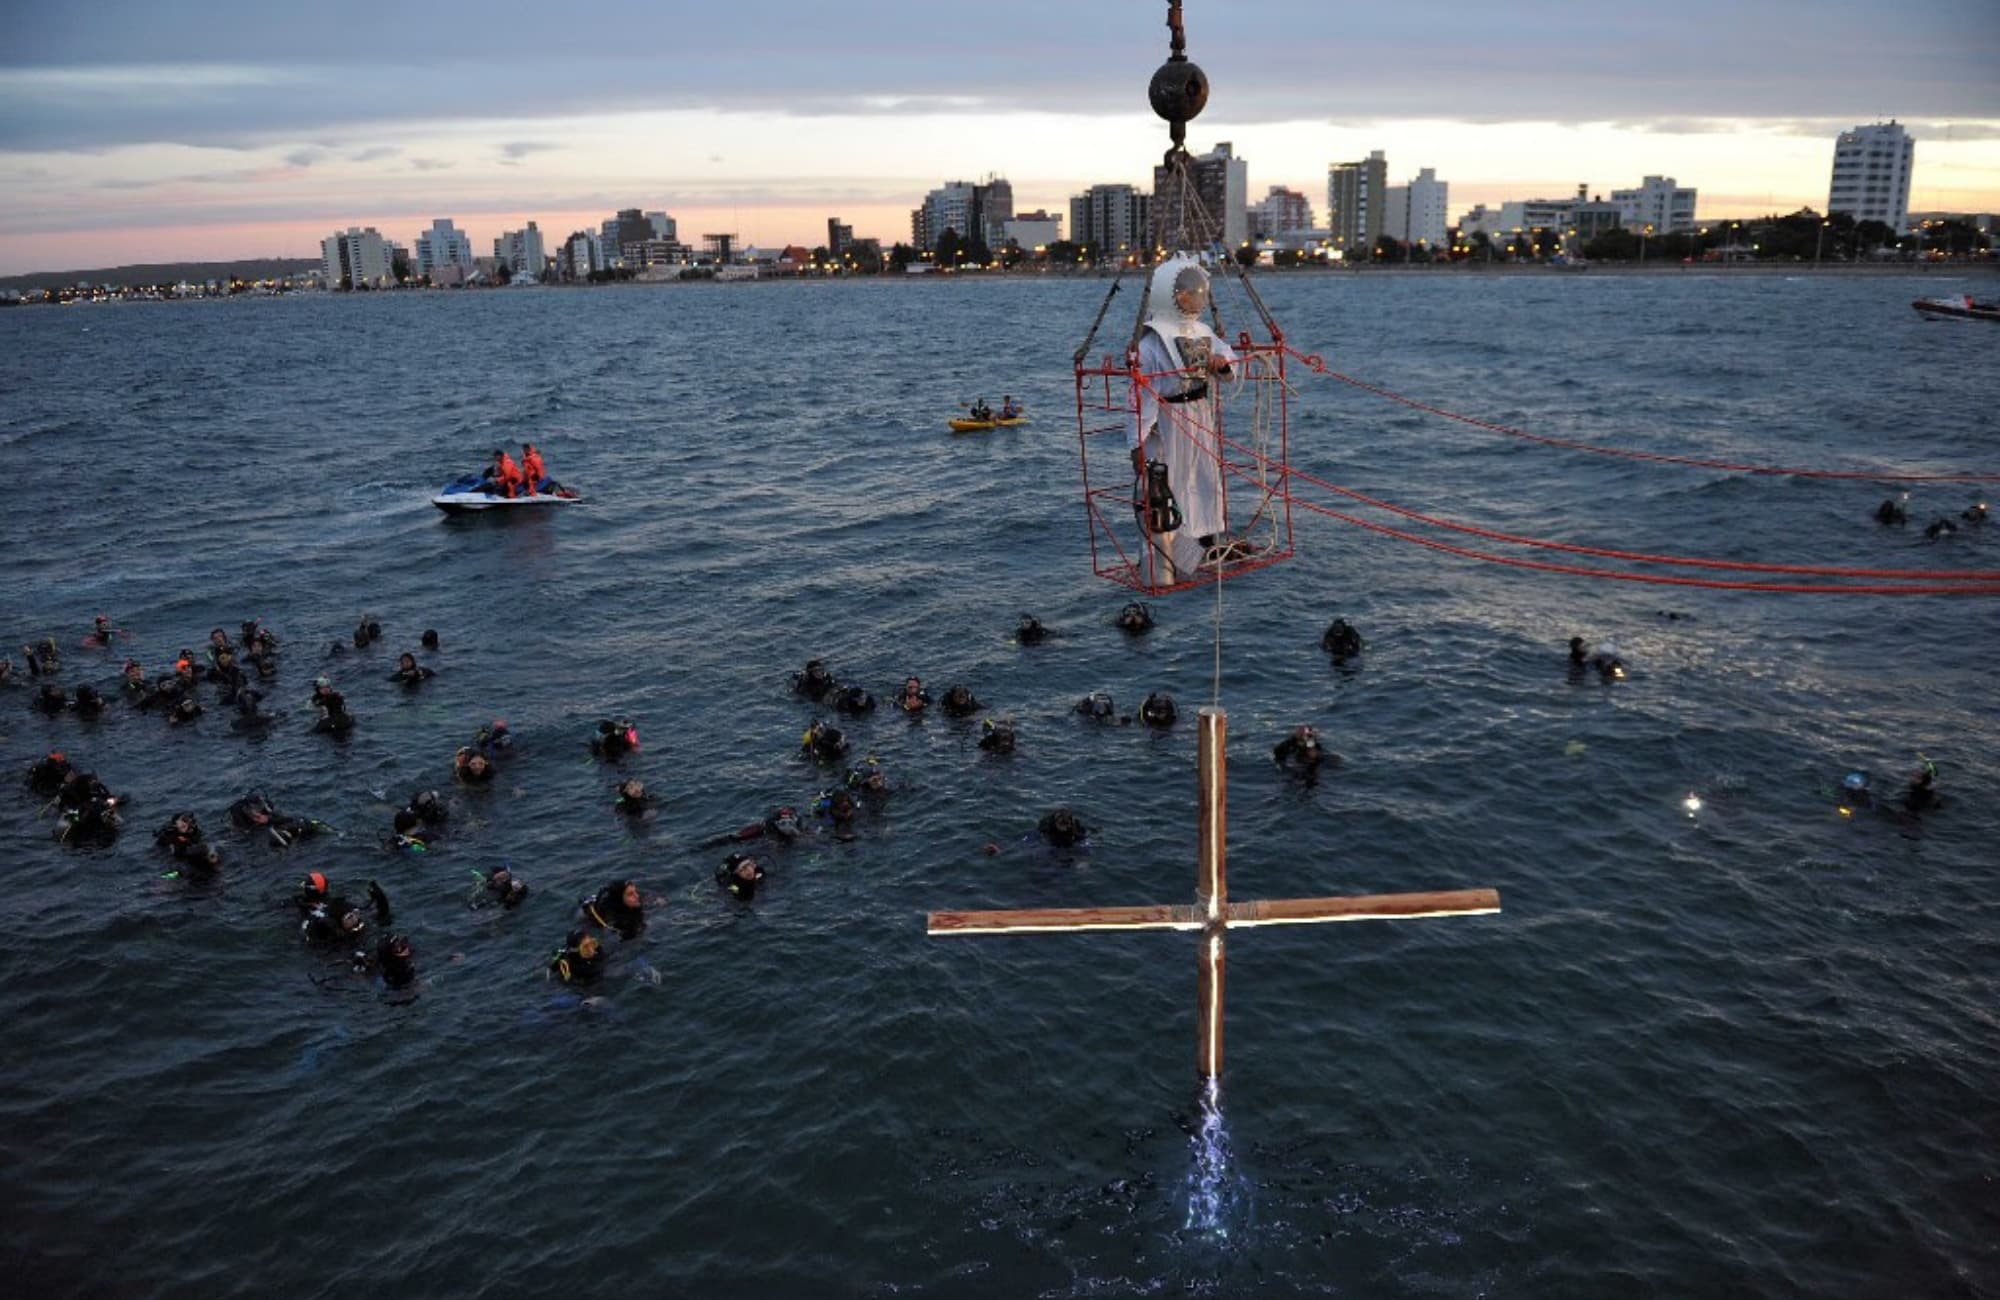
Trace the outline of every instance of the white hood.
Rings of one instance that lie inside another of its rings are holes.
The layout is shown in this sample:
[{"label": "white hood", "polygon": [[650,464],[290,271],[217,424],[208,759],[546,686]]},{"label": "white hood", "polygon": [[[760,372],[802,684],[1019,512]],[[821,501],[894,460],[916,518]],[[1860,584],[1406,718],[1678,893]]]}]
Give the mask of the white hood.
[{"label": "white hood", "polygon": [[1199,310],[1192,316],[1184,315],[1176,303],[1174,293],[1176,283],[1185,275],[1197,276],[1204,291],[1202,309],[1206,309],[1209,278],[1196,259],[1184,252],[1162,261],[1154,271],[1149,292],[1147,325],[1166,338],[1182,337],[1192,333],[1207,332]]}]

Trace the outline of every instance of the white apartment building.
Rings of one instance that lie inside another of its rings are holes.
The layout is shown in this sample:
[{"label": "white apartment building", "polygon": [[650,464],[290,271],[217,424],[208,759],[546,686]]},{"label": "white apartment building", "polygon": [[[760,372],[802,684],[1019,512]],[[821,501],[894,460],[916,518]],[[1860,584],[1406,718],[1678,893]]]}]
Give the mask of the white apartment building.
[{"label": "white apartment building", "polygon": [[1425,245],[1434,249],[1445,247],[1448,239],[1448,182],[1437,181],[1433,168],[1424,168],[1407,185],[1389,186],[1385,191],[1383,232],[1407,245]]},{"label": "white apartment building", "polygon": [[1908,206],[1915,143],[1900,125],[1893,121],[1855,128],[1838,136],[1832,167],[1827,211],[1849,213],[1857,221],[1880,221],[1900,234],[1908,228]]},{"label": "white apartment building", "polygon": [[593,272],[605,269],[601,256],[598,235],[586,230],[573,233],[564,243],[558,255],[559,272],[564,279],[577,281],[584,280]]},{"label": "white apartment building", "polygon": [[1121,252],[1141,247],[1149,238],[1151,197],[1130,184],[1106,184],[1093,186],[1070,200],[1070,241],[1080,245],[1092,245],[1100,259],[1114,257]]},{"label": "white apartment building", "polygon": [[1646,176],[1638,189],[1612,190],[1610,201],[1619,206],[1622,225],[1628,230],[1643,231],[1655,235],[1691,231],[1696,228],[1696,190],[1691,187],[1678,187],[1673,177]]},{"label": "white apartment building", "polygon": [[445,266],[457,266],[468,271],[474,267],[475,259],[469,237],[457,229],[452,219],[434,219],[429,229],[418,234],[415,241],[415,273],[420,276],[434,276]]},{"label": "white apartment building", "polygon": [[345,232],[337,233],[322,240],[323,281],[328,289],[379,288],[394,285],[391,248],[374,227],[362,228],[349,227]]},{"label": "white apartment building", "polygon": [[494,241],[494,256],[496,260],[507,265],[514,276],[531,276],[539,279],[544,272],[546,264],[544,242],[535,222],[530,220],[523,230],[505,232]]},{"label": "white apartment building", "polygon": [[1311,205],[1305,195],[1281,186],[1271,186],[1264,199],[1249,209],[1248,217],[1249,238],[1255,240],[1274,239],[1297,232],[1312,230],[1314,223]]},{"label": "white apartment building", "polygon": [[1003,227],[1003,244],[1010,242],[1023,250],[1030,251],[1056,243],[1061,239],[1061,216],[1038,211],[1019,214],[1007,220]]}]

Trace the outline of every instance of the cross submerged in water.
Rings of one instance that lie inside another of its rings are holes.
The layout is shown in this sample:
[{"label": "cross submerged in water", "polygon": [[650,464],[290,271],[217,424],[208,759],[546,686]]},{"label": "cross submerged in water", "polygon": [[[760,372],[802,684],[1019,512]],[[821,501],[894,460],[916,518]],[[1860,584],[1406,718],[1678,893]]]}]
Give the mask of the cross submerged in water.
[{"label": "cross submerged in water", "polygon": [[1491,914],[1501,911],[1498,891],[1490,888],[1443,892],[1229,902],[1226,889],[1226,713],[1218,707],[1199,710],[1200,843],[1196,903],[1181,905],[929,913],[927,934],[949,935],[1096,930],[1200,930],[1197,1070],[1201,1079],[1216,1080],[1221,1072],[1225,938],[1230,929],[1267,925]]}]

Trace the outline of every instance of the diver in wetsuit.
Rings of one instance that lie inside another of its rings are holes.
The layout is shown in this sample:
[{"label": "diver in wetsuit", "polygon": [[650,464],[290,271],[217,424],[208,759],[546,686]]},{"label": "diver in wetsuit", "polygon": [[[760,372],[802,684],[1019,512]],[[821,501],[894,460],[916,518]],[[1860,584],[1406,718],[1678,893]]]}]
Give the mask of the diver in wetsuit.
[{"label": "diver in wetsuit", "polygon": [[604,719],[597,722],[597,733],[589,743],[593,754],[608,761],[615,761],[632,752],[638,750],[640,746],[635,724],[628,719]]},{"label": "diver in wetsuit", "polygon": [[616,931],[624,939],[633,939],[644,927],[643,899],[637,883],[629,879],[609,883],[593,897],[581,900],[580,907],[585,920],[600,927]]},{"label": "diver in wetsuit", "polygon": [[803,828],[797,811],[790,807],[780,807],[767,814],[762,821],[746,825],[736,830],[712,836],[702,841],[700,846],[705,848],[769,837],[780,842],[790,842],[802,833]]},{"label": "diver in wetsuit", "polygon": [[1364,648],[1364,643],[1358,632],[1342,618],[1335,618],[1322,635],[1321,648],[1337,662],[1359,656]]},{"label": "diver in wetsuit", "polygon": [[321,830],[330,828],[318,820],[297,818],[282,814],[261,791],[252,791],[232,804],[229,811],[232,822],[239,827],[248,830],[264,830],[274,847],[286,847],[297,840],[314,836]]},{"label": "diver in wetsuit", "polygon": [[874,711],[877,706],[876,698],[864,688],[858,685],[854,685],[837,689],[834,693],[834,707],[837,712],[851,716],[859,716]]},{"label": "diver in wetsuit", "polygon": [[204,843],[203,833],[194,814],[184,811],[176,814],[156,831],[155,839],[156,845],[168,851],[177,859],[185,858],[198,846]]},{"label": "diver in wetsuit", "polygon": [[991,753],[1012,754],[1016,748],[1016,734],[1011,720],[987,718],[983,723],[982,732],[978,745],[981,750]]},{"label": "diver in wetsuit", "polygon": [[1131,602],[1123,606],[1116,618],[1116,627],[1130,635],[1137,635],[1150,630],[1155,625],[1149,606],[1142,602]]},{"label": "diver in wetsuit", "polygon": [[1020,617],[1015,636],[1016,641],[1023,645],[1041,644],[1049,637],[1050,633],[1033,614],[1024,612]]},{"label": "diver in wetsuit", "polygon": [[942,710],[949,718],[966,718],[977,712],[983,707],[973,694],[968,686],[955,683],[948,688],[942,700]]},{"label": "diver in wetsuit", "polygon": [[63,687],[54,683],[45,683],[39,688],[34,706],[42,712],[52,716],[68,709],[69,701],[67,693]]},{"label": "diver in wetsuit", "polygon": [[1886,526],[1899,526],[1907,523],[1907,513],[1905,507],[1894,498],[1884,499],[1875,512],[1874,517],[1877,523]]},{"label": "diver in wetsuit", "polygon": [[464,784],[481,785],[490,783],[497,770],[482,752],[468,746],[455,751],[453,762],[455,779]]},{"label": "diver in wetsuit", "polygon": [[[359,909],[343,896],[330,896],[308,908],[300,927],[301,933],[308,943],[318,947],[349,943],[358,944],[364,941],[366,922]],[[368,893],[378,925],[385,928],[393,922],[389,899],[376,882],[369,881]]]},{"label": "diver in wetsuit", "polygon": [[1177,709],[1170,695],[1163,692],[1149,694],[1140,707],[1138,717],[1144,725],[1158,729],[1164,729],[1173,726],[1177,719]]},{"label": "diver in wetsuit", "polygon": [[807,662],[803,671],[792,677],[793,692],[815,701],[823,701],[827,695],[839,689],[837,682],[826,668],[822,660],[812,659]]},{"label": "diver in wetsuit", "polygon": [[87,800],[77,807],[65,809],[60,816],[55,837],[71,845],[92,844],[102,846],[109,845],[116,837],[122,825],[122,818],[117,810],[120,800],[112,797],[96,797]]},{"label": "diver in wetsuit", "polygon": [[1059,849],[1088,847],[1089,829],[1075,813],[1066,807],[1060,807],[1044,815],[1037,824],[1037,831],[1048,844]]},{"label": "diver in wetsuit", "polygon": [[1934,764],[1926,759],[1905,790],[1902,801],[1904,809],[1912,814],[1933,810],[1942,807],[1942,801],[1935,788],[1936,769]]},{"label": "diver in wetsuit", "polygon": [[576,929],[569,934],[565,947],[554,955],[548,965],[548,976],[566,984],[585,985],[595,983],[603,973],[604,956],[596,935],[585,929]]},{"label": "diver in wetsuit", "polygon": [[104,705],[104,699],[95,687],[88,683],[78,685],[75,689],[73,708],[80,717],[87,719],[93,719],[101,715]]},{"label": "diver in wetsuit", "polygon": [[848,743],[839,729],[816,719],[801,736],[801,754],[820,762],[836,762],[848,752]]},{"label": "diver in wetsuit", "polygon": [[908,714],[919,714],[925,710],[929,703],[929,696],[923,687],[919,678],[912,676],[906,679],[894,701],[895,707]]},{"label": "diver in wetsuit", "polygon": [[357,950],[353,959],[354,968],[360,973],[373,973],[380,977],[386,987],[395,991],[409,987],[417,978],[412,946],[406,936],[399,934],[385,935],[378,943],[372,956],[363,950]]},{"label": "diver in wetsuit", "polygon": [[1339,755],[1329,754],[1324,750],[1316,733],[1310,725],[1300,724],[1293,732],[1275,746],[1273,752],[1274,761],[1281,767],[1297,771],[1309,780],[1316,776],[1322,764],[1338,765],[1341,761]]},{"label": "diver in wetsuit", "polygon": [[357,719],[348,711],[343,695],[332,687],[328,678],[323,676],[316,679],[310,703],[320,708],[320,715],[313,728],[315,732],[340,736],[344,736],[353,729]]},{"label": "diver in wetsuit", "polygon": [[751,901],[765,876],[765,871],[754,859],[741,854],[729,854],[715,871],[716,882],[738,900],[745,902]]},{"label": "diver in wetsuit", "polygon": [[643,782],[637,778],[629,778],[614,787],[614,806],[616,811],[626,816],[641,817],[649,812],[652,802]]},{"label": "diver in wetsuit", "polygon": [[1113,699],[1108,693],[1099,691],[1080,699],[1072,711],[1096,721],[1116,721],[1118,717]]},{"label": "diver in wetsuit", "polygon": [[496,904],[507,911],[519,906],[528,894],[528,885],[516,877],[507,866],[494,867],[483,879],[473,897],[472,907],[477,908]]},{"label": "diver in wetsuit", "polygon": [[478,730],[472,745],[490,760],[496,760],[503,755],[510,753],[514,744],[514,739],[505,720],[496,720]]},{"label": "diver in wetsuit", "polygon": [[407,689],[413,689],[435,675],[434,670],[419,664],[412,653],[405,652],[400,655],[397,671],[389,675],[388,680],[401,684]]},{"label": "diver in wetsuit", "polygon": [[52,796],[57,794],[76,769],[62,751],[52,751],[28,768],[26,780],[31,791],[41,796]]}]

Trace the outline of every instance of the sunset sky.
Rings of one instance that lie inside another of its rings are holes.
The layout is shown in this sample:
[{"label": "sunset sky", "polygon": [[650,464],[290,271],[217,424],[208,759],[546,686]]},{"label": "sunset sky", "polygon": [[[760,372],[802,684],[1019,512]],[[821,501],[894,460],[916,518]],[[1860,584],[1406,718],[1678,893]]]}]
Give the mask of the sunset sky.
[{"label": "sunset sky", "polygon": [[[154,261],[317,255],[319,238],[347,225],[372,225],[405,245],[435,216],[453,217],[483,254],[500,231],[535,218],[550,244],[627,206],[670,212],[687,240],[726,230],[753,244],[823,243],[830,214],[886,242],[908,238],[908,213],[927,190],[952,178],[1009,177],[1018,208],[1067,213],[1067,198],[1093,182],[1149,183],[1167,131],[1145,106],[1146,81],[1167,52],[1161,0],[1019,1],[985,16],[932,2],[853,0],[831,7],[749,0],[730,5],[601,1],[573,8],[491,0],[474,6],[300,5],[264,0],[11,0],[0,56],[0,274]],[[1385,150],[1393,183],[1431,166],[1450,186],[1452,220],[1474,203],[1629,187],[1653,173],[1699,188],[1702,221],[1824,206],[1834,135],[1856,124],[1896,118],[1917,138],[1913,210],[2000,210],[2000,1],[1926,0],[1902,9],[1850,0],[1685,3],[1601,14],[1548,5],[1524,10],[1447,0],[1421,7],[1187,0],[1189,53],[1211,77],[1211,102],[1188,136],[1197,153],[1225,139],[1248,161],[1252,201],[1276,184],[1303,190],[1323,222],[1327,164]]]}]

